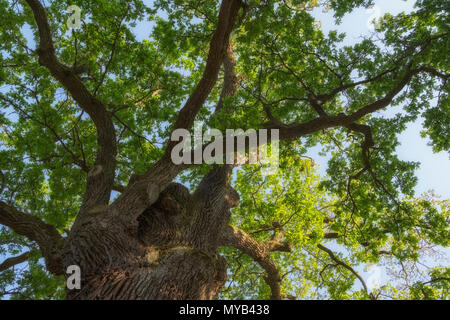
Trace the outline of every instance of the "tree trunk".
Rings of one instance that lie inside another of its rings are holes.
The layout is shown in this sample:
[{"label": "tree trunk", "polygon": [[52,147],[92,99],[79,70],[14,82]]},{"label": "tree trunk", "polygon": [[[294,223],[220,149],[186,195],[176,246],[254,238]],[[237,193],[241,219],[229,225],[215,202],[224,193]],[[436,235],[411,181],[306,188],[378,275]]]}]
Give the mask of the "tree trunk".
[{"label": "tree trunk", "polygon": [[[229,208],[237,204],[237,194],[223,182],[228,178],[229,170],[217,169],[206,176],[193,196],[180,184],[172,183],[161,193],[157,201],[141,214],[134,225],[124,224],[106,210],[91,211],[84,219],[73,227],[66,242],[64,253],[64,264],[66,268],[71,265],[79,265],[81,272],[81,290],[68,290],[67,299],[213,299],[226,281],[226,262],[217,252],[220,232],[229,221]],[[121,214],[126,215],[126,207]]]},{"label": "tree trunk", "polygon": [[[150,300],[167,299],[172,300],[201,299],[211,299],[217,295],[226,278],[226,264],[222,258],[209,256],[198,250],[184,246],[168,248],[157,247],[150,251],[144,256],[137,257],[138,262],[120,267],[112,265],[107,269],[102,271],[83,275],[82,290],[72,290],[68,292],[68,299],[114,299],[123,300],[136,299]],[[117,261],[121,258],[109,256],[112,261]],[[81,266],[81,270],[86,269]]]}]

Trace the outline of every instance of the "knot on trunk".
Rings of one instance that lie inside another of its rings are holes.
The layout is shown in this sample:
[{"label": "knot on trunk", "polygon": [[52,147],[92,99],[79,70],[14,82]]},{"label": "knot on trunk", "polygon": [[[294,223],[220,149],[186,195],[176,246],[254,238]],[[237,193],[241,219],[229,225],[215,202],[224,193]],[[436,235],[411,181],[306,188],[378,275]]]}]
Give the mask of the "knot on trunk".
[{"label": "knot on trunk", "polygon": [[158,198],[138,217],[138,231],[139,239],[147,246],[154,245],[156,246],[172,244],[180,241],[182,230],[188,223],[192,209],[192,197],[187,188],[181,184],[175,183],[171,183],[167,188],[160,193]]}]

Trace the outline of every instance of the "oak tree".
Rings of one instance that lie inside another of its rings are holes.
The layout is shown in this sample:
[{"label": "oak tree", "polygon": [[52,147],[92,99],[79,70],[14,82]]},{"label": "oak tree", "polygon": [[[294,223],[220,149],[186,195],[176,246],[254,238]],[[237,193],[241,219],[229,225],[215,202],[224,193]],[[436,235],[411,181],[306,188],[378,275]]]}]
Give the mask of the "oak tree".
[{"label": "oak tree", "polygon": [[[40,299],[197,299],[230,298],[289,299],[316,298],[351,299],[448,299],[450,268],[437,267],[426,270],[420,267],[423,257],[449,245],[449,203],[432,195],[414,195],[416,162],[401,161],[396,154],[399,134],[417,119],[423,118],[423,135],[429,137],[434,151],[450,151],[449,66],[448,52],[450,48],[448,2],[444,0],[418,0],[413,12],[382,16],[373,34],[350,45],[344,43],[345,35],[336,31],[324,33],[310,10],[322,6],[336,23],[356,8],[369,8],[372,0],[224,0],[218,1],[178,0],[132,1],[86,0],[0,0],[0,254],[6,258],[0,265],[0,293],[1,297]],[[280,164],[276,174],[263,175],[259,164],[174,164],[170,154],[176,143],[169,138],[175,129],[191,130],[195,121],[201,121],[205,128],[230,129],[279,129]],[[360,273],[362,264],[387,265],[393,280],[380,287],[371,287]],[[318,175],[316,163],[307,156],[315,145],[330,157],[326,177]],[[81,268],[81,290],[65,290],[66,269],[74,264]],[[75,5],[81,9],[80,29],[70,29],[68,6]]]}]

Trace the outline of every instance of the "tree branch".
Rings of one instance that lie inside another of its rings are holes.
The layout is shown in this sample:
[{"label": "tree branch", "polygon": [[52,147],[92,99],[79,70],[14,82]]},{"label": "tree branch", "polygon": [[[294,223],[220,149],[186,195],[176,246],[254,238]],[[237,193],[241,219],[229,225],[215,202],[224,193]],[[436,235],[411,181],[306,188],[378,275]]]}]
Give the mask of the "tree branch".
[{"label": "tree branch", "polygon": [[99,147],[96,160],[95,165],[87,179],[86,193],[85,193],[81,213],[94,206],[99,205],[106,205],[110,198],[110,194],[114,179],[117,149],[114,125],[108,112],[104,104],[90,93],[74,70],[63,64],[57,59],[50,29],[45,9],[38,0],[26,0],[32,11],[38,28],[40,40],[39,46],[37,50],[39,57],[39,63],[48,69],[55,79],[57,79],[63,87],[67,89],[74,99],[80,106],[90,117],[94,123],[97,129],[97,140]]},{"label": "tree branch", "polygon": [[[330,257],[336,264],[341,266],[350,271],[354,276],[358,278],[362,285],[366,293],[369,294],[369,292],[366,284],[363,278],[350,266],[338,258],[331,250],[320,244],[316,246],[321,250],[327,253]],[[370,295],[372,300],[373,299],[373,295]]]},{"label": "tree branch", "polygon": [[[237,16],[242,4],[240,0],[223,0],[220,9],[217,27],[210,42],[209,52],[204,72],[201,79],[181,110],[180,111],[173,127],[173,131],[180,128],[187,129],[191,128],[195,117],[206,100],[215,84],[229,43],[229,39]],[[163,156],[148,172],[141,176],[136,176],[113,205],[112,211],[116,214],[129,221],[134,221],[135,218],[142,213],[145,208],[149,206],[157,200],[160,192],[175,178],[178,173],[186,169],[189,165],[174,165],[171,160],[171,151],[177,142],[169,141]],[[127,216],[123,217],[117,209],[121,207],[125,207],[129,208]]]},{"label": "tree branch", "polygon": [[273,241],[265,242],[259,242],[244,231],[234,226],[227,226],[223,231],[220,242],[222,246],[231,246],[243,252],[253,258],[267,273],[265,280],[271,289],[271,299],[276,300],[282,299],[280,286],[282,279],[280,272],[274,262],[270,257],[270,253],[274,251],[279,251],[288,252],[291,250],[291,246],[282,242],[274,243]]},{"label": "tree branch", "polygon": [[0,264],[0,272],[4,271],[19,264],[24,262],[28,260],[30,252],[26,252],[18,256],[9,258],[5,260],[4,261],[4,262]]},{"label": "tree branch", "polygon": [[223,107],[224,99],[235,95],[237,91],[238,87],[239,81],[238,77],[235,71],[236,61],[234,57],[231,43],[229,43],[226,52],[225,56],[223,60],[224,74],[224,79],[222,91],[217,105],[214,114],[217,114]]},{"label": "tree branch", "polygon": [[420,69],[411,70],[408,68],[397,85],[393,88],[382,98],[361,108],[353,113],[348,115],[342,113],[336,116],[323,116],[304,123],[278,127],[274,126],[269,126],[268,129],[280,129],[280,140],[290,140],[310,134],[320,130],[341,126],[346,126],[350,125],[364,117],[364,116],[382,109],[388,106],[399,92],[406,86],[413,76],[424,70]]},{"label": "tree branch", "polygon": [[55,274],[63,274],[62,253],[62,247],[64,243],[64,240],[58,232],[55,227],[44,222],[35,216],[23,213],[17,210],[4,202],[0,201],[0,224],[4,225],[10,228],[18,234],[25,236],[29,239],[36,242],[39,246],[46,263],[46,266],[49,271]]},{"label": "tree branch", "polygon": [[[217,80],[221,66],[229,44],[229,38],[239,11],[242,5],[240,0],[223,0],[220,9],[218,21],[218,25],[211,40],[210,45],[209,52],[205,68],[202,77],[191,95],[179,113],[176,121],[174,125],[173,130],[181,128],[186,129],[190,129],[198,112],[205,102]],[[169,155],[175,143],[170,141],[165,152]]]},{"label": "tree branch", "polygon": [[230,209],[239,205],[239,195],[230,185],[230,180],[232,173],[233,167],[229,165],[219,166],[217,165],[205,175],[193,194],[194,206],[193,212],[194,212],[188,234],[190,244],[205,251],[216,252],[218,245],[220,232],[229,223],[230,215]]}]

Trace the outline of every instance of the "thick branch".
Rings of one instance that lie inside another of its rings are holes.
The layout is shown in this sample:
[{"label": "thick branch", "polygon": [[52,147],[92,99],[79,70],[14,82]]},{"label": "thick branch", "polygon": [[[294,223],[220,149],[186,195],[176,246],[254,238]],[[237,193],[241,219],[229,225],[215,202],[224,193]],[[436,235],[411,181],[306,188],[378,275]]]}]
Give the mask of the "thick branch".
[{"label": "thick branch", "polygon": [[267,275],[265,279],[271,290],[271,299],[275,300],[279,300],[282,298],[281,293],[280,286],[282,278],[276,265],[270,257],[270,253],[273,251],[290,251],[290,246],[279,242],[276,246],[272,241],[266,242],[259,242],[244,231],[234,226],[228,226],[223,232],[221,238],[221,246],[231,246],[243,252],[251,257],[266,271]]},{"label": "thick branch", "polygon": [[54,274],[63,274],[63,269],[61,251],[64,241],[56,229],[51,225],[44,222],[35,216],[23,213],[17,210],[4,202],[0,201],[0,224],[4,225],[10,228],[18,234],[22,235],[33,241],[35,241],[39,246],[43,256],[45,258],[47,269]]},{"label": "thick branch", "polygon": [[[358,86],[363,84],[367,84],[375,81],[380,79],[386,75],[398,71],[404,60],[416,56],[421,55],[424,51],[431,43],[431,41],[448,35],[447,33],[443,33],[426,39],[422,42],[418,44],[414,44],[406,48],[403,55],[397,59],[392,63],[393,67],[382,72],[372,77],[367,78],[367,79],[347,84],[343,84],[329,93],[317,96],[315,97],[323,103],[330,100],[339,93]],[[450,75],[442,73],[433,68],[424,66],[425,67],[421,67],[422,71],[426,72],[432,75],[440,78],[446,81]],[[419,47],[420,49],[418,52],[414,53]],[[323,61],[319,56],[319,60]],[[338,74],[337,78],[341,78]]]},{"label": "thick branch", "polygon": [[[320,244],[316,246],[321,250],[327,253],[329,256],[336,264],[341,266],[350,271],[354,276],[358,278],[362,285],[366,293],[369,294],[369,292],[366,284],[363,278],[350,266],[338,258],[331,250]],[[371,294],[371,298],[373,298],[372,296]]]},{"label": "thick branch", "polygon": [[224,166],[215,166],[209,173],[205,175],[195,191],[193,197],[195,205],[193,210],[194,214],[188,233],[190,244],[205,251],[216,252],[221,231],[229,222],[231,208],[238,206],[239,202],[239,194],[229,185],[233,167],[225,164]]},{"label": "thick branch", "polygon": [[[363,147],[366,151],[374,145],[373,139],[370,131],[370,127],[355,123],[360,120],[365,116],[385,108],[390,104],[397,94],[407,86],[412,77],[422,72],[427,72],[425,66],[412,70],[408,68],[403,75],[395,87],[385,94],[385,96],[378,100],[361,108],[353,113],[348,115],[341,113],[335,116],[328,116],[319,103],[319,101],[312,95],[308,101],[312,102],[314,107],[320,116],[310,121],[302,123],[286,125],[278,121],[272,121],[266,124],[266,129],[279,129],[279,140],[290,140],[302,137],[318,131],[336,127],[345,127],[351,130],[360,132],[365,135],[365,139]],[[238,152],[247,151],[238,149],[232,152]],[[208,145],[203,145],[203,151]],[[225,138],[224,142],[223,150],[225,150]],[[268,137],[269,143],[272,137]],[[192,151],[192,158],[195,151]]]},{"label": "thick branch", "polygon": [[425,66],[424,65],[421,69],[425,72],[430,74],[443,80],[447,82],[450,77],[450,75],[446,73],[443,73],[433,68]]},{"label": "thick branch", "polygon": [[[186,129],[190,129],[196,116],[208,97],[216,82],[219,74],[220,68],[226,53],[229,43],[229,38],[242,3],[238,0],[223,0],[221,5],[219,14],[218,25],[211,40],[207,62],[201,79],[193,92],[180,112],[174,125],[173,130],[181,128]],[[170,154],[175,142],[169,142],[166,153]]]},{"label": "thick branch", "polygon": [[280,140],[289,140],[310,134],[320,130],[341,126],[348,126],[359,120],[367,115],[380,110],[388,106],[394,98],[409,82],[413,76],[423,71],[421,68],[412,70],[407,69],[403,76],[396,86],[389,91],[384,97],[376,101],[361,108],[350,115],[340,114],[336,116],[328,116],[320,117],[304,123],[278,127],[270,126],[269,129],[280,129]]},{"label": "thick branch", "polygon": [[238,89],[239,79],[235,71],[236,61],[234,57],[232,48],[231,43],[229,43],[226,52],[225,56],[223,60],[224,74],[224,78],[222,91],[217,105],[214,113],[218,113],[223,107],[224,99],[235,95]]},{"label": "thick branch", "polygon": [[4,262],[0,264],[0,272],[4,271],[19,264],[24,262],[28,260],[30,252],[26,252],[18,256],[9,258],[4,261]]},{"label": "thick branch", "polygon": [[104,205],[108,203],[112,186],[114,181],[115,160],[117,151],[114,125],[108,112],[104,104],[90,93],[74,70],[63,64],[57,59],[50,29],[45,9],[38,0],[26,0],[32,10],[39,31],[40,43],[37,52],[39,56],[39,63],[47,68],[56,79],[65,87],[82,109],[86,111],[94,123],[97,129],[97,139],[99,147],[95,165],[87,179],[87,185],[83,203],[83,208],[90,208],[96,205]]},{"label": "thick branch", "polygon": [[[233,28],[239,10],[242,4],[240,0],[223,0],[220,9],[217,28],[210,42],[209,52],[204,72],[200,81],[180,112],[174,125],[173,130],[181,128],[185,129],[189,129],[192,125],[197,114],[209,95],[217,80],[221,65],[225,56],[229,43],[229,38]],[[128,207],[128,215],[125,217],[127,221],[133,221],[145,208],[149,206],[157,200],[160,192],[175,178],[178,173],[186,169],[189,165],[181,165],[177,166],[173,164],[170,158],[172,149],[177,143],[170,140],[167,147],[164,155],[148,172],[142,176],[138,176],[132,181],[113,205],[113,214],[121,216],[119,207]]]}]

